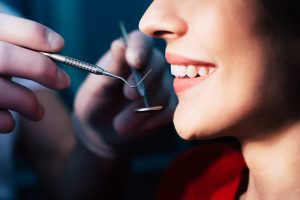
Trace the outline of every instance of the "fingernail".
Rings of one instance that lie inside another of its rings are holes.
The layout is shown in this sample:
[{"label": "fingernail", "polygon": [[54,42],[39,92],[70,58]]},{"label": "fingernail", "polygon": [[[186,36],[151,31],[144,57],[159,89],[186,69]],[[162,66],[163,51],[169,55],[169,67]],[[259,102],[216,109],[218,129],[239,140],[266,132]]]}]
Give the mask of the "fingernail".
[{"label": "fingernail", "polygon": [[47,40],[49,43],[52,51],[56,51],[61,49],[64,45],[64,40],[62,36],[55,32],[51,30],[47,32]]},{"label": "fingernail", "polygon": [[58,74],[58,78],[57,80],[59,88],[64,89],[70,86],[70,82],[71,82],[69,75],[63,70],[59,69]]}]

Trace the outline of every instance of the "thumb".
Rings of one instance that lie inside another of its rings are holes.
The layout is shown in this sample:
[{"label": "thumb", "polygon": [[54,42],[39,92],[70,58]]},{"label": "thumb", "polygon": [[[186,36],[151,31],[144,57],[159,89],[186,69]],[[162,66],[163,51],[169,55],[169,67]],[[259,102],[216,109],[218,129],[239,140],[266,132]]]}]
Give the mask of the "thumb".
[{"label": "thumb", "polygon": [[131,33],[128,38],[128,42],[126,52],[126,59],[128,63],[131,67],[141,68],[147,64],[151,56],[153,48],[153,40],[149,37],[140,32],[141,31],[136,30]]},{"label": "thumb", "polygon": [[129,68],[130,69],[125,59],[125,56],[126,46],[122,38],[121,38],[114,40],[111,44],[109,51],[97,62],[97,65],[110,72],[120,76],[128,76],[129,72]]}]

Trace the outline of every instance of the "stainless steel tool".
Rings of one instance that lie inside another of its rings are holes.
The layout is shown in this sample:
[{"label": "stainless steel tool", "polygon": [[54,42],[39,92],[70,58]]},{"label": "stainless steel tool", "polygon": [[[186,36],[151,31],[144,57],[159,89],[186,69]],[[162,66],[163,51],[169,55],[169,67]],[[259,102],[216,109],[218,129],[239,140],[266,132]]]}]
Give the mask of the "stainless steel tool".
[{"label": "stainless steel tool", "polygon": [[65,64],[71,66],[90,72],[94,74],[107,76],[119,79],[121,80],[129,86],[129,87],[134,88],[141,84],[146,77],[151,71],[151,70],[148,71],[146,75],[142,78],[134,85],[129,84],[124,78],[112,73],[105,70],[101,67],[100,66],[88,63],[74,58],[62,55],[52,53],[42,52],[40,52],[44,55],[54,60]]},{"label": "stainless steel tool", "polygon": [[[150,107],[149,102],[147,96],[146,88],[144,83],[138,80],[143,80],[141,79],[141,75],[137,69],[133,68],[131,68],[135,81],[141,83],[137,85],[137,89],[139,94],[143,97],[144,105],[144,107],[135,109],[134,111],[138,113],[148,112],[159,111],[163,109],[163,106],[156,106]],[[123,39],[126,45],[128,44],[128,34],[125,27],[124,23],[121,21],[119,24]]]}]

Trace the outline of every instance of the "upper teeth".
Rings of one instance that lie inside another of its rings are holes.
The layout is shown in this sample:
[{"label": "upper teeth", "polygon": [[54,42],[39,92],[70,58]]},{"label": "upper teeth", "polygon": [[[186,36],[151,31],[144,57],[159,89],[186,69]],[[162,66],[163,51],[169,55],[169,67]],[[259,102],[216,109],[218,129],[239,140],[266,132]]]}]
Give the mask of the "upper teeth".
[{"label": "upper teeth", "polygon": [[198,75],[200,76],[204,76],[211,73],[214,69],[213,67],[201,66],[187,65],[189,66],[179,65],[171,65],[171,74],[177,77],[184,77],[186,76],[190,78],[194,78]]}]

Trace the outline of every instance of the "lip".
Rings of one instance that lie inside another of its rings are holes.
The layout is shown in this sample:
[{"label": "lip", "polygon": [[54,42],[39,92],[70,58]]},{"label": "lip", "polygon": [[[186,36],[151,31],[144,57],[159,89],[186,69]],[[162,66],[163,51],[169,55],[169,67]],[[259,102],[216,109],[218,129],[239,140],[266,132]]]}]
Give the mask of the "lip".
[{"label": "lip", "polygon": [[[215,72],[211,72],[213,73],[207,75],[203,77],[189,78],[182,78],[176,77],[174,80],[173,85],[174,89],[177,94],[184,91],[189,89],[197,85],[201,84]],[[182,56],[174,54],[168,53],[165,55],[167,62],[172,65],[192,65],[199,66],[216,67],[216,65],[212,63],[198,60],[192,59]]]},{"label": "lip", "polygon": [[185,57],[180,55],[168,53],[166,53],[165,57],[167,61],[169,64],[178,65],[188,65],[205,66],[216,67],[216,65],[212,63],[198,60],[193,59]]}]

